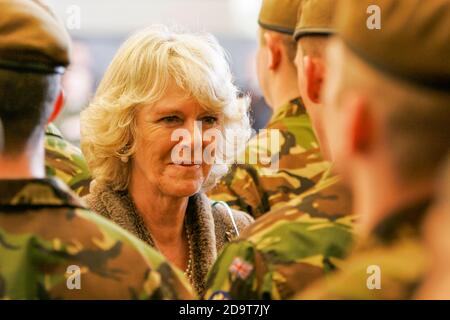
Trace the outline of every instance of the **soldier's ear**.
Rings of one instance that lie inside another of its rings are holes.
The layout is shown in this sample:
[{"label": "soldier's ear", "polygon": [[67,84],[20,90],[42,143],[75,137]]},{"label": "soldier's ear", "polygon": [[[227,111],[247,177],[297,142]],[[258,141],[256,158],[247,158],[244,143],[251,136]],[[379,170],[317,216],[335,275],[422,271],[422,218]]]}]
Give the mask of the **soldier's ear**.
[{"label": "soldier's ear", "polygon": [[316,59],[310,56],[305,56],[303,59],[303,66],[304,66],[306,93],[311,101],[317,104],[321,103],[321,94],[324,78],[325,69],[323,64],[320,59]]},{"label": "soldier's ear", "polygon": [[274,33],[270,32],[265,32],[264,34],[264,38],[268,52],[268,62],[267,60],[268,65],[267,66],[269,70],[273,71],[277,70],[281,62],[281,45],[279,37],[277,37]]},{"label": "soldier's ear", "polygon": [[346,111],[347,117],[347,125],[348,143],[349,153],[357,154],[369,153],[373,146],[374,128],[373,118],[371,112],[369,101],[360,95],[351,95],[347,103],[348,107]]},{"label": "soldier's ear", "polygon": [[48,119],[47,124],[49,124],[55,120],[57,118],[61,111],[63,107],[65,98],[64,94],[64,90],[63,92],[62,88],[54,104],[54,106],[51,114],[49,118]]}]

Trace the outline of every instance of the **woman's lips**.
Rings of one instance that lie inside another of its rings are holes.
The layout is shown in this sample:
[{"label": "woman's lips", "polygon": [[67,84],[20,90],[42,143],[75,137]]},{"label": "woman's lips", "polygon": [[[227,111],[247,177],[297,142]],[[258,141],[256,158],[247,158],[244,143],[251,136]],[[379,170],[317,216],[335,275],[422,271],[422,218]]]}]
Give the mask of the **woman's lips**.
[{"label": "woman's lips", "polygon": [[171,163],[170,165],[178,167],[189,168],[200,168],[200,164],[179,164]]}]

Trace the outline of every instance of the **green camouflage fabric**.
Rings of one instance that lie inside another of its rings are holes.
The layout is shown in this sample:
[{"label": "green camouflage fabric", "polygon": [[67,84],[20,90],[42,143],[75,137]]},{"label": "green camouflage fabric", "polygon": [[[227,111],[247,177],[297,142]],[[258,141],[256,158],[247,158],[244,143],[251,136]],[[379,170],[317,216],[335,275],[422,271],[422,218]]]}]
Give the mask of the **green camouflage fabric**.
[{"label": "green camouflage fabric", "polygon": [[[192,299],[193,290],[188,284],[181,272],[171,266],[162,256],[126,231],[99,215],[87,210],[73,193],[63,183],[56,179],[31,179],[29,180],[0,180],[0,299]],[[79,289],[73,287],[77,280],[74,276],[79,275]],[[76,274],[72,268],[78,268]]]},{"label": "green camouflage fabric", "polygon": [[426,276],[430,261],[421,231],[424,219],[431,201],[426,200],[396,212],[380,223],[369,236],[362,237],[345,263],[341,266],[341,270],[326,280],[320,281],[305,291],[297,294],[294,298],[303,299],[347,299],[352,300],[356,299],[371,300],[401,300],[412,299],[418,287]]},{"label": "green camouflage fabric", "polygon": [[[272,147],[273,153],[269,153],[258,145],[258,141],[268,140],[269,134],[261,132],[251,139],[245,151],[245,164],[236,164],[231,167],[229,172],[208,195],[213,200],[227,202],[232,208],[247,212],[256,219],[265,213],[280,206],[313,187],[321,178],[323,174],[330,165],[322,158],[317,140],[313,131],[310,119],[306,112],[302,100],[298,98],[281,107],[272,117],[267,127],[269,131],[274,130],[278,131],[280,136],[279,145]],[[262,163],[252,164],[249,160],[252,154],[257,155],[257,159],[262,159],[261,155],[267,155],[273,159],[278,153],[279,160],[272,165],[277,166],[276,170],[268,170],[270,166]]]},{"label": "green camouflage fabric", "polygon": [[91,177],[84,157],[79,148],[78,148],[65,140],[60,132],[54,124],[49,124],[47,127],[45,137],[45,163],[46,173],[48,177],[57,177],[64,182],[80,197],[87,195],[89,192],[89,186],[91,181]]},{"label": "green camouflage fabric", "polygon": [[226,246],[208,275],[207,290],[204,299],[289,299],[297,292],[305,288],[320,277],[335,270],[352,246],[354,217],[351,208],[351,197],[347,189],[340,184],[339,178],[326,173],[323,179],[312,189],[281,207],[266,214],[249,227],[239,239]]}]

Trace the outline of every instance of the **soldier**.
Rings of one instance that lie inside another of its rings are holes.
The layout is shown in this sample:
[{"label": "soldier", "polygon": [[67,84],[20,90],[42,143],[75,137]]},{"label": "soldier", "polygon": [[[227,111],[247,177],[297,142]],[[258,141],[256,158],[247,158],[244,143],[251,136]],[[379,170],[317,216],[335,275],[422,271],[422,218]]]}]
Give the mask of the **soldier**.
[{"label": "soldier", "polygon": [[57,179],[45,178],[44,163],[44,127],[60,91],[61,74],[69,63],[69,36],[48,8],[39,1],[21,0],[0,0],[0,10],[2,17],[0,24],[0,118],[2,122],[2,144],[0,152],[0,299],[179,299],[192,297],[192,290],[180,272],[167,263],[163,257],[124,230],[86,209],[75,195]]},{"label": "soldier", "polygon": [[[245,151],[246,164],[239,164],[231,166],[230,173],[207,195],[214,200],[227,202],[232,207],[249,213],[256,218],[292,199],[311,188],[319,181],[329,164],[322,159],[317,140],[311,126],[310,118],[305,112],[305,108],[299,93],[297,82],[297,74],[294,62],[296,51],[296,44],[292,37],[295,29],[297,11],[301,0],[264,0],[260,11],[259,22],[259,45],[257,57],[257,67],[259,82],[265,99],[274,111],[273,115],[267,126],[267,132],[261,132],[252,139]],[[267,141],[272,133],[279,138],[279,142],[271,145],[268,155],[273,161],[269,164],[264,164],[261,160],[266,154],[266,149],[261,145],[261,141]],[[253,156],[257,163],[250,162]]]},{"label": "soldier", "polygon": [[[339,262],[344,258],[352,243],[352,227],[355,219],[352,215],[351,197],[348,191],[340,182],[340,178],[332,174],[330,168],[315,186],[295,199],[263,216],[247,229],[240,239],[226,247],[211,270],[207,285],[208,289],[205,298],[212,299],[222,298],[241,299],[288,299],[318,278],[336,269]],[[322,125],[324,114],[320,97],[320,93],[326,67],[323,55],[330,35],[333,31],[331,24],[335,6],[335,0],[304,0],[299,8],[295,37],[298,42],[296,62],[298,69],[300,89],[307,111],[314,115],[313,126],[318,133]],[[327,140],[325,134],[318,134],[320,145],[326,150]]]},{"label": "soldier", "polygon": [[58,128],[51,122],[47,127],[45,133],[45,161],[46,175],[49,177],[57,177],[67,184],[77,195],[81,197],[88,194],[91,178],[85,159],[79,148],[65,140]]},{"label": "soldier", "polygon": [[424,220],[436,188],[436,178],[440,164],[445,159],[450,147],[450,46],[450,2],[446,0],[342,0],[337,15],[337,28],[340,36],[329,45],[329,75],[325,91],[327,126],[331,152],[338,168],[353,191],[355,209],[361,216],[359,230],[361,238],[351,256],[343,265],[340,272],[298,296],[302,298],[363,299],[409,299],[421,282],[430,262],[429,251],[426,247],[422,230]]}]

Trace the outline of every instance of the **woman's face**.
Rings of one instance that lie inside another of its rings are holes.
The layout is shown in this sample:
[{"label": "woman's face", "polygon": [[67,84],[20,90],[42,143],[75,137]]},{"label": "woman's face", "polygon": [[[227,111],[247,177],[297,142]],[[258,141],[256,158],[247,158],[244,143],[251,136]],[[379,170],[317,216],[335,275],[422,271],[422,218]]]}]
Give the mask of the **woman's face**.
[{"label": "woman's face", "polygon": [[137,116],[136,149],[132,159],[131,179],[133,184],[149,189],[153,192],[158,192],[163,195],[175,197],[190,197],[199,191],[209,175],[212,165],[211,161],[204,161],[204,150],[213,142],[205,141],[202,134],[209,129],[216,129],[221,130],[224,116],[206,110],[196,101],[186,96],[184,92],[174,85],[167,92],[163,99],[152,106],[144,106],[138,111]]}]

